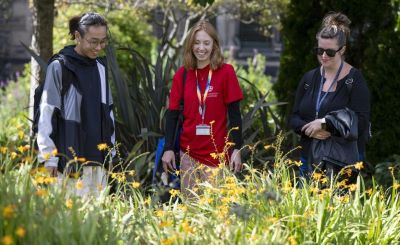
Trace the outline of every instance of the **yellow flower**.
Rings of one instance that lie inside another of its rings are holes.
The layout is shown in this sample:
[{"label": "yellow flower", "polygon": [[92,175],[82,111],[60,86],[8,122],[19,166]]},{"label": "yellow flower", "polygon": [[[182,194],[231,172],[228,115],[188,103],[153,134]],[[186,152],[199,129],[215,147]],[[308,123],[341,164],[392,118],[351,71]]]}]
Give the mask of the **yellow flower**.
[{"label": "yellow flower", "polygon": [[74,172],[76,173],[72,173],[71,176],[72,177],[75,179],[78,179],[80,176],[80,172]]},{"label": "yellow flower", "polygon": [[156,209],[155,213],[157,217],[161,218],[165,216],[166,212],[163,210],[159,210],[161,209],[157,210]]},{"label": "yellow flower", "polygon": [[16,149],[20,152],[23,153],[25,150],[24,146],[20,146]]},{"label": "yellow flower", "polygon": [[35,184],[43,184],[44,182],[44,177],[43,176],[39,176],[35,178],[34,181]]},{"label": "yellow flower", "polygon": [[345,183],[349,180],[345,179],[341,181],[336,184],[337,187],[340,188],[344,188],[347,184]]},{"label": "yellow flower", "polygon": [[299,167],[302,166],[303,163],[299,160],[298,161],[294,161],[294,164]]},{"label": "yellow flower", "polygon": [[100,143],[102,144],[98,144],[97,147],[99,151],[102,151],[107,150],[108,147],[106,143]]},{"label": "yellow flower", "polygon": [[250,175],[245,175],[245,180],[248,181],[252,178],[251,177]]},{"label": "yellow flower", "polygon": [[41,188],[39,189],[35,192],[35,196],[36,195],[40,197],[43,197],[48,195],[48,191],[45,189]]},{"label": "yellow flower", "polygon": [[181,171],[177,170],[175,171],[175,175],[179,176],[180,172]]},{"label": "yellow flower", "polygon": [[5,153],[9,150],[8,149],[7,147],[0,147],[0,152],[3,154],[7,154]]},{"label": "yellow flower", "polygon": [[75,186],[76,189],[79,190],[83,188],[83,182],[81,180],[77,180]]},{"label": "yellow flower", "polygon": [[132,182],[132,187],[136,189],[136,188],[140,187],[140,182]]},{"label": "yellow flower", "polygon": [[41,167],[40,167],[36,170],[40,173],[47,173],[47,168],[43,166]]},{"label": "yellow flower", "polygon": [[21,238],[25,237],[26,233],[26,230],[21,226],[19,226],[16,230],[15,232],[17,236]]},{"label": "yellow flower", "polygon": [[272,143],[271,145],[266,145],[265,144],[264,149],[267,150],[271,148],[273,148],[273,147]]},{"label": "yellow flower", "polygon": [[50,159],[50,153],[44,153],[43,155],[43,159],[46,161]]},{"label": "yellow flower", "polygon": [[128,175],[133,176],[135,175],[135,170],[130,170],[129,172],[128,170]]},{"label": "yellow flower", "polygon": [[364,168],[363,163],[362,161],[358,162],[353,166],[357,169],[360,170]]},{"label": "yellow flower", "polygon": [[348,203],[349,201],[349,196],[347,195],[343,195],[345,196],[339,196],[338,198],[341,203]]},{"label": "yellow flower", "polygon": [[13,218],[14,216],[14,211],[16,207],[15,205],[11,204],[3,208],[3,217],[7,219]]},{"label": "yellow flower", "polygon": [[58,154],[58,150],[56,149],[55,148],[52,152],[53,157],[54,156],[57,156]]},{"label": "yellow flower", "polygon": [[296,240],[293,236],[290,236],[288,239],[290,245],[297,245],[298,244]]},{"label": "yellow flower", "polygon": [[172,236],[166,239],[164,239],[160,242],[164,245],[170,245],[174,243],[177,239],[178,238],[174,235],[175,236]]},{"label": "yellow flower", "polygon": [[27,164],[32,162],[32,157],[31,156],[27,156],[23,158],[23,162]]},{"label": "yellow flower", "polygon": [[86,162],[86,158],[82,157],[74,157],[74,161],[77,162],[82,162],[82,163]]},{"label": "yellow flower", "polygon": [[169,192],[171,195],[171,197],[175,197],[175,196],[179,195],[180,191],[175,189],[171,189]]},{"label": "yellow flower", "polygon": [[17,153],[15,152],[11,152],[10,156],[11,154],[11,159],[15,159],[17,157]]},{"label": "yellow flower", "polygon": [[348,186],[350,191],[355,191],[357,187],[355,184],[352,184]]},{"label": "yellow flower", "polygon": [[46,184],[52,184],[56,182],[57,180],[57,178],[53,177],[45,177],[43,182]]},{"label": "yellow flower", "polygon": [[369,189],[365,191],[368,195],[370,195],[371,196],[373,192],[372,188]]},{"label": "yellow flower", "polygon": [[343,172],[343,174],[345,174],[349,177],[351,177],[352,173],[352,172],[351,168],[346,168],[342,170]]},{"label": "yellow flower", "polygon": [[13,240],[11,236],[9,235],[4,236],[1,240],[2,244],[5,245],[9,245],[13,244]]},{"label": "yellow flower", "polygon": [[161,221],[159,225],[160,229],[161,228],[172,226],[172,222],[170,221]]},{"label": "yellow flower", "polygon": [[282,191],[286,193],[290,191],[292,189],[292,185],[290,181],[286,181],[284,184],[283,188],[282,186]]},{"label": "yellow flower", "polygon": [[318,193],[319,189],[315,187],[310,187],[310,192],[315,194]]},{"label": "yellow flower", "polygon": [[72,209],[73,205],[73,203],[72,199],[67,199],[69,200],[66,200],[65,204],[67,208]]},{"label": "yellow flower", "polygon": [[214,153],[210,153],[210,155],[213,159],[217,159],[218,157],[217,153],[213,152]]},{"label": "yellow flower", "polygon": [[185,233],[192,233],[194,232],[193,228],[189,225],[189,223],[185,221],[185,222],[182,223],[182,228]]},{"label": "yellow flower", "polygon": [[19,139],[23,139],[25,135],[24,131],[20,130],[19,132],[18,130],[18,135]]},{"label": "yellow flower", "polygon": [[150,205],[151,203],[151,198],[149,195],[144,202],[144,204]]},{"label": "yellow flower", "polygon": [[320,180],[322,178],[322,174],[320,173],[314,172],[312,175],[312,177],[316,180]]}]

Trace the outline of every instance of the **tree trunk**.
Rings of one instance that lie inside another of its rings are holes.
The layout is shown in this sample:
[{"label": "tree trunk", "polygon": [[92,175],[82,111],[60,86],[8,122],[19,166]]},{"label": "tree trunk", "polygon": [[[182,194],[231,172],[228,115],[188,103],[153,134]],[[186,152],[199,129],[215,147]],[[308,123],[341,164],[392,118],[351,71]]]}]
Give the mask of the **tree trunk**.
[{"label": "tree trunk", "polygon": [[[33,28],[33,32],[31,46],[32,50],[36,53],[46,62],[52,56],[53,52],[53,45],[52,41],[53,37],[54,13],[54,0],[33,0],[32,13]],[[31,71],[30,88],[29,111],[29,118],[33,119],[34,92],[39,83],[43,81],[45,72],[39,65],[33,57],[31,59]]]}]

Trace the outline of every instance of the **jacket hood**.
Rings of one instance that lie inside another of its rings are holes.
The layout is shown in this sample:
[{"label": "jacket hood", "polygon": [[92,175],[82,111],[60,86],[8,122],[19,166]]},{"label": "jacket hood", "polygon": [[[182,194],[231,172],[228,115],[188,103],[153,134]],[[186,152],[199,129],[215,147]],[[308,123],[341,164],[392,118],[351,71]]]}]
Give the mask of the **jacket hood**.
[{"label": "jacket hood", "polygon": [[72,64],[76,64],[82,66],[91,66],[96,65],[96,59],[93,59],[79,55],[75,50],[76,45],[71,45],[69,46],[65,46],[59,53],[65,56],[70,60]]}]

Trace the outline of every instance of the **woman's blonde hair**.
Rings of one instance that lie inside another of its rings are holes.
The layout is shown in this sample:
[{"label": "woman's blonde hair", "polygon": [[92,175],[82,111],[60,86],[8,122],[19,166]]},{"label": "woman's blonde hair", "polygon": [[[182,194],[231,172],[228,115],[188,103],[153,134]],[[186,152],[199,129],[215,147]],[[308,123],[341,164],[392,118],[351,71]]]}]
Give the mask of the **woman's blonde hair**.
[{"label": "woman's blonde hair", "polygon": [[224,58],[220,46],[218,35],[214,27],[207,21],[201,20],[194,25],[191,29],[186,39],[183,55],[183,62],[184,66],[187,70],[192,69],[197,69],[197,60],[192,51],[195,40],[195,36],[198,31],[205,31],[213,40],[213,47],[210,56],[210,67],[213,71],[217,69],[223,64]]}]

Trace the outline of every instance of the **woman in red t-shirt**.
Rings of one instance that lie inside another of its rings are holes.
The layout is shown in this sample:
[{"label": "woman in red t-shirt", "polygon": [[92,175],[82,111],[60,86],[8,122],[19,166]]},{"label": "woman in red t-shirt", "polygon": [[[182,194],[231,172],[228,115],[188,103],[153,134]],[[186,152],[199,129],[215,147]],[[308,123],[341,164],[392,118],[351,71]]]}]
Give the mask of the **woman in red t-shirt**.
[{"label": "woman in red t-shirt", "polygon": [[[239,151],[242,145],[242,135],[241,131],[242,123],[239,104],[243,97],[233,66],[224,63],[224,59],[221,50],[217,33],[214,27],[206,21],[202,20],[195,24],[191,30],[186,40],[183,57],[184,66],[180,67],[174,75],[169,101],[169,108],[166,119],[166,142],[162,159],[164,171],[174,171],[176,167],[175,163],[174,146],[175,126],[179,116],[179,107],[182,96],[184,103],[183,116],[184,120],[180,137],[181,161],[180,159],[181,189],[185,192],[196,184],[196,178],[205,181],[211,174],[210,168],[215,168],[222,164],[229,162],[230,169],[237,173],[243,168]],[[229,141],[227,137],[228,130],[228,117],[230,130]],[[233,144],[233,149],[226,148]]]}]

